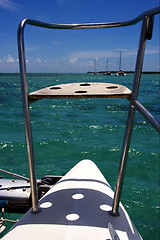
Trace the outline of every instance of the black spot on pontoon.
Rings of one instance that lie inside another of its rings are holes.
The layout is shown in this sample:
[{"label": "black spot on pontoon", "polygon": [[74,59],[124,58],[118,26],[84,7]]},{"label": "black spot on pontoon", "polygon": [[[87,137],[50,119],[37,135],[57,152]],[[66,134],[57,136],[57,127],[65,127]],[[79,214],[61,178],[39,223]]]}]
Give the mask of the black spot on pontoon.
[{"label": "black spot on pontoon", "polygon": [[116,86],[109,86],[105,88],[109,89],[115,89],[119,87]]},{"label": "black spot on pontoon", "polygon": [[53,90],[57,90],[62,88],[60,87],[52,87],[49,89]]},{"label": "black spot on pontoon", "polygon": [[87,93],[87,91],[75,91],[75,93]]},{"label": "black spot on pontoon", "polygon": [[84,83],[80,84],[80,86],[90,86],[92,84],[87,83]]}]

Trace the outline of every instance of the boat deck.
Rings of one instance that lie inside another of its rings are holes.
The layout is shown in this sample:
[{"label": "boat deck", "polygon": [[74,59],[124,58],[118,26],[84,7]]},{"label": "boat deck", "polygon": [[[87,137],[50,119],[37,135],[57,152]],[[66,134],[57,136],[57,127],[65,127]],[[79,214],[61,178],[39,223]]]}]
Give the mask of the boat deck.
[{"label": "boat deck", "polygon": [[126,87],[122,85],[110,83],[92,82],[82,82],[80,83],[72,83],[56,85],[44,88],[36,91],[29,94],[29,101],[38,100],[46,98],[50,99],[53,98],[126,98],[130,99],[132,94],[131,90]]},{"label": "boat deck", "polygon": [[[99,240],[97,239],[106,240],[112,239],[119,240],[142,240],[140,235],[133,224],[121,203],[119,209],[119,217],[112,217],[108,212],[112,209],[112,205],[114,194],[110,186],[96,165],[91,160],[82,160],[76,165],[55,185],[39,200],[40,212],[37,214],[32,214],[32,208],[22,217],[20,221],[16,223],[10,232],[4,236],[3,240],[10,240],[17,239],[15,240],[28,239],[32,240],[34,239],[43,240],[45,239],[50,240],[54,239],[61,240],[69,240],[73,239],[80,240]],[[114,238],[110,236],[114,234]],[[27,235],[27,238],[23,237]]]}]

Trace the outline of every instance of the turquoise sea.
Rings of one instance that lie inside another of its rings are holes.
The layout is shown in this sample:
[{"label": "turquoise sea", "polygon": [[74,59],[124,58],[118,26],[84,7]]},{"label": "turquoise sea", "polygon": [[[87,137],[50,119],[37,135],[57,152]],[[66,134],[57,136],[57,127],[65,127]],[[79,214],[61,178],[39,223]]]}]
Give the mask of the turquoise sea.
[{"label": "turquoise sea", "polygon": [[[115,188],[123,138],[129,103],[126,99],[58,99],[54,100],[48,100],[38,101],[30,105],[36,168],[36,174],[38,179],[47,174],[62,175],[64,174],[79,161],[83,159],[91,159],[96,163],[112,187]],[[145,119],[136,111],[135,120],[124,183],[121,200],[144,240],[159,240],[159,150],[159,135]],[[29,178],[25,139],[19,74],[0,74],[0,168],[25,176]],[[118,76],[106,76],[102,75],[94,76],[87,74],[28,74],[29,91],[52,85],[73,82],[87,82],[92,81],[109,82],[122,84],[132,89],[133,74],[128,74],[124,77]],[[141,86],[139,96],[139,101],[158,118],[160,111],[159,96],[160,74],[142,74]],[[18,219],[21,215],[16,214],[9,214],[5,213],[5,218]],[[9,178],[7,174],[0,173],[5,178]],[[12,225],[6,223],[8,227]]]}]

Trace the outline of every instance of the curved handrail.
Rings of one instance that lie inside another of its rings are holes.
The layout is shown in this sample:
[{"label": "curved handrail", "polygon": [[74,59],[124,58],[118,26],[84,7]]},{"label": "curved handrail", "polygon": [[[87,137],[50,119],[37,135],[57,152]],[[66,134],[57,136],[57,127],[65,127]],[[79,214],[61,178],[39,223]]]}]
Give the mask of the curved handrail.
[{"label": "curved handrail", "polygon": [[26,24],[35,26],[40,27],[51,29],[84,29],[103,28],[110,28],[128,26],[133,25],[138,23],[143,20],[144,17],[151,17],[159,13],[160,13],[160,6],[154,8],[144,12],[135,18],[131,20],[119,22],[103,23],[93,23],[75,24],[55,24],[47,23],[31,19],[23,19],[21,22],[21,27],[25,26]]},{"label": "curved handrail", "polygon": [[[108,28],[121,27],[134,25],[142,21],[142,27],[136,66],[134,78],[134,82],[132,100],[133,103],[130,106],[126,129],[123,146],[121,160],[121,166],[117,180],[117,185],[111,214],[116,215],[118,211],[119,204],[125,169],[129,146],[133,124],[134,114],[135,109],[133,104],[137,106],[140,111],[140,104],[137,103],[137,99],[141,73],[145,48],[146,39],[150,40],[151,39],[153,24],[153,16],[160,13],[160,6],[154,8],[144,12],[132,20],[119,22],[105,23],[66,24],[54,24],[46,23],[38,21],[31,19],[23,19],[20,23],[18,29],[18,43],[19,57],[20,75],[21,79],[22,99],[24,115],[25,130],[26,136],[27,148],[28,158],[30,177],[31,190],[32,194],[32,199],[33,213],[37,213],[40,211],[38,205],[37,182],[36,182],[34,158],[32,137],[32,133],[31,128],[29,107],[28,98],[28,91],[26,71],[25,53],[24,42],[24,29],[27,24],[30,25],[51,29],[87,29]],[[146,112],[143,108],[143,115],[146,115]]]}]

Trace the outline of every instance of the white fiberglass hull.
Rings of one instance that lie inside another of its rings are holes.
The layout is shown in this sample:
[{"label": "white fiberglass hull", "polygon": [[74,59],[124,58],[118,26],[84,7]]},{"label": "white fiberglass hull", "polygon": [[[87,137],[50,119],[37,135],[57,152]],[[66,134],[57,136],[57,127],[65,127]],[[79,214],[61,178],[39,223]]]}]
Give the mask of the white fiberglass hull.
[{"label": "white fiberglass hull", "polygon": [[73,168],[51,189],[47,192],[43,198],[39,201],[41,212],[37,214],[32,214],[31,210],[26,213],[2,239],[5,240],[18,240],[25,239],[51,240],[49,239],[64,240],[107,240],[112,239],[108,226],[111,224],[115,230],[117,235],[115,239],[130,240],[135,239],[140,240],[141,237],[131,221],[125,210],[121,204],[119,210],[120,216],[116,217],[111,216],[107,213],[111,208],[114,194],[111,188],[95,164],[89,160],[83,160]]}]

